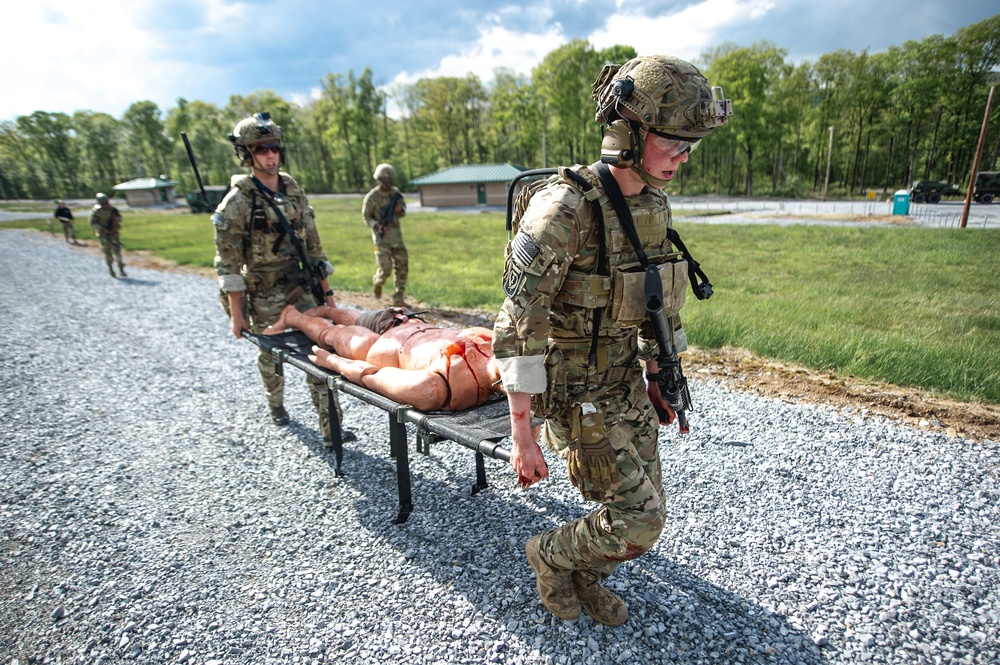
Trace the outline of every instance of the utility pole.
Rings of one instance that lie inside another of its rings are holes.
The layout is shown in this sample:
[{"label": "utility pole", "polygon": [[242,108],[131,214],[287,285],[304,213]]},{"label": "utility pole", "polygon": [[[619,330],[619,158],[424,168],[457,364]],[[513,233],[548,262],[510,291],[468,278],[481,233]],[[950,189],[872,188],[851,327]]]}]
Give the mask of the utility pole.
[{"label": "utility pole", "polygon": [[990,89],[984,117],[974,159],[960,224],[960,228],[966,228],[973,191],[977,177],[980,159],[980,155],[982,151],[989,124],[990,115],[995,93],[996,85],[990,87]]},{"label": "utility pole", "polygon": [[834,126],[829,126],[829,136],[828,159],[823,196],[823,200],[827,201],[828,189],[831,172],[834,130]]}]

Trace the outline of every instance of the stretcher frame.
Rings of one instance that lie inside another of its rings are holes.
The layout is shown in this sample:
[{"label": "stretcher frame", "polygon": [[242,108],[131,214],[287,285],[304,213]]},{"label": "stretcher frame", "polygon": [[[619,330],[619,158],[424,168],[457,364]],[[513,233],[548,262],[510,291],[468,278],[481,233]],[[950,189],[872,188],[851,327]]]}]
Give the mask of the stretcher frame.
[{"label": "stretcher frame", "polygon": [[284,375],[283,365],[288,364],[325,383],[328,391],[332,446],[336,461],[335,474],[342,477],[343,445],[341,425],[335,405],[336,393],[344,393],[387,412],[389,417],[389,456],[395,459],[399,509],[392,524],[405,524],[413,509],[406,424],[410,423],[416,426],[416,451],[429,456],[431,443],[450,439],[475,453],[476,479],[471,491],[472,496],[489,486],[485,471],[485,455],[509,463],[510,452],[499,443],[510,436],[509,407],[505,396],[497,395],[484,404],[467,410],[423,412],[411,406],[399,403],[347,380],[331,370],[316,366],[307,358],[315,343],[298,330],[274,335],[260,335],[244,331],[243,336],[258,347],[271,353],[277,374]]}]

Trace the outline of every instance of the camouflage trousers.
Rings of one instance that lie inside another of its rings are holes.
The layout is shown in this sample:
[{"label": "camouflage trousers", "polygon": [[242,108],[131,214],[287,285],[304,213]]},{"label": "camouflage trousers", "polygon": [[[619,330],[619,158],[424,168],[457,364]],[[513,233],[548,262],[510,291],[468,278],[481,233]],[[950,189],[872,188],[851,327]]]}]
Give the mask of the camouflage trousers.
[{"label": "camouflage trousers", "polygon": [[74,224],[72,221],[65,221],[60,219],[65,239],[69,243],[76,243],[76,238]]},{"label": "camouflage trousers", "polygon": [[113,265],[113,262],[117,262],[119,269],[123,269],[123,259],[122,259],[120,238],[117,232],[112,234],[102,234],[98,236],[101,248],[105,258],[106,263],[109,268]]},{"label": "camouflage trousers", "polygon": [[[286,305],[286,285],[280,284],[270,289],[256,291],[251,295],[248,291],[246,306],[251,332],[259,334],[268,326],[275,322]],[[273,355],[261,348],[258,354],[257,363],[269,407],[283,406],[285,385],[284,376],[277,373]],[[319,417],[320,431],[324,437],[329,437],[331,433],[328,394],[328,389],[323,381],[307,374],[307,383],[313,403]],[[294,305],[300,311],[305,311],[316,306],[313,297],[309,295],[302,295]],[[343,413],[336,394],[333,394],[338,420],[342,423]]]},{"label": "camouflage trousers", "polygon": [[577,487],[586,499],[599,502],[602,506],[588,515],[541,534],[540,552],[546,561],[557,568],[579,571],[594,581],[609,577],[622,562],[639,557],[655,545],[663,528],[665,516],[661,469],[657,441],[659,424],[646,394],[641,368],[615,368],[626,374],[624,380],[591,386],[579,401],[592,403],[596,408],[595,412],[570,407],[557,411],[546,418],[541,441],[564,459],[574,437],[599,436],[610,442],[616,453],[619,481],[606,492],[596,492],[585,478]]},{"label": "camouflage trousers", "polygon": [[394,295],[402,297],[405,291],[408,274],[408,253],[404,244],[394,244],[388,245],[383,243],[375,246],[374,252],[377,266],[372,282],[374,286],[381,286],[386,282],[391,274],[395,271],[394,280]]}]

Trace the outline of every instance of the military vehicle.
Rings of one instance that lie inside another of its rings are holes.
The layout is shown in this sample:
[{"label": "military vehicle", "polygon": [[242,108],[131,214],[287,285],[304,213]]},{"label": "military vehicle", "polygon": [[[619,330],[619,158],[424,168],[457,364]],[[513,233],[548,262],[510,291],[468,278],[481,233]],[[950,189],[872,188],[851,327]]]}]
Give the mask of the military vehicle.
[{"label": "military vehicle", "polygon": [[937,181],[921,180],[913,183],[910,189],[911,201],[914,203],[925,203],[935,204],[940,202],[943,196],[962,196],[962,191],[958,186],[950,184],[944,181]]},{"label": "military vehicle", "polygon": [[973,191],[973,200],[979,203],[990,204],[1000,196],[1000,172],[995,171],[993,172],[978,172]]},{"label": "military vehicle", "polygon": [[[925,180],[914,182],[910,188],[911,202],[935,204],[940,202],[943,196],[964,196],[964,192],[957,186],[943,181],[934,181]],[[1000,198],[1000,172],[979,172],[973,189],[973,202],[988,204]]]},{"label": "military vehicle", "polygon": [[209,213],[213,212],[224,197],[229,188],[225,186],[206,186],[205,189],[206,200],[199,191],[190,192],[185,197],[189,206],[191,213]]}]

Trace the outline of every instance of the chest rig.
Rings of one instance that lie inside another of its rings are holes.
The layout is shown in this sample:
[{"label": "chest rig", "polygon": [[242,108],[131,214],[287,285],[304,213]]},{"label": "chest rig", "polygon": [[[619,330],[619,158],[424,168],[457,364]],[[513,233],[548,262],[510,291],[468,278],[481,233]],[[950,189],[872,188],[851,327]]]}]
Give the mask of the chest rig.
[{"label": "chest rig", "polygon": [[260,268],[293,261],[292,252],[283,250],[282,247],[290,232],[300,238],[302,233],[301,212],[295,191],[286,191],[285,179],[279,179],[280,189],[269,198],[264,192],[265,188],[254,181],[253,177],[246,177],[239,180],[234,184],[250,202],[249,221],[245,228],[244,241],[245,255],[249,262]]},{"label": "chest rig", "polygon": [[[668,317],[677,314],[683,306],[688,282],[699,300],[711,296],[712,287],[697,261],[693,259],[677,232],[672,228],[669,207],[665,197],[656,192],[643,192],[638,201],[633,196],[634,212],[628,207],[633,224],[633,239],[622,224],[615,204],[606,192],[595,169],[608,169],[603,163],[589,167],[535,169],[521,173],[512,182],[508,193],[507,214],[507,231],[514,231],[533,194],[552,183],[562,182],[578,188],[591,205],[596,238],[599,245],[597,258],[589,269],[569,270],[553,303],[555,307],[569,306],[592,310],[593,317],[589,361],[593,365],[601,328],[619,329],[639,326],[647,317],[645,295],[646,265],[655,264],[662,288],[662,308]],[[514,198],[516,182],[526,176],[550,175],[548,179],[534,182],[521,189]],[[636,252],[637,245],[644,255],[641,259]],[[618,206],[626,206],[625,201],[619,201]]]}]

